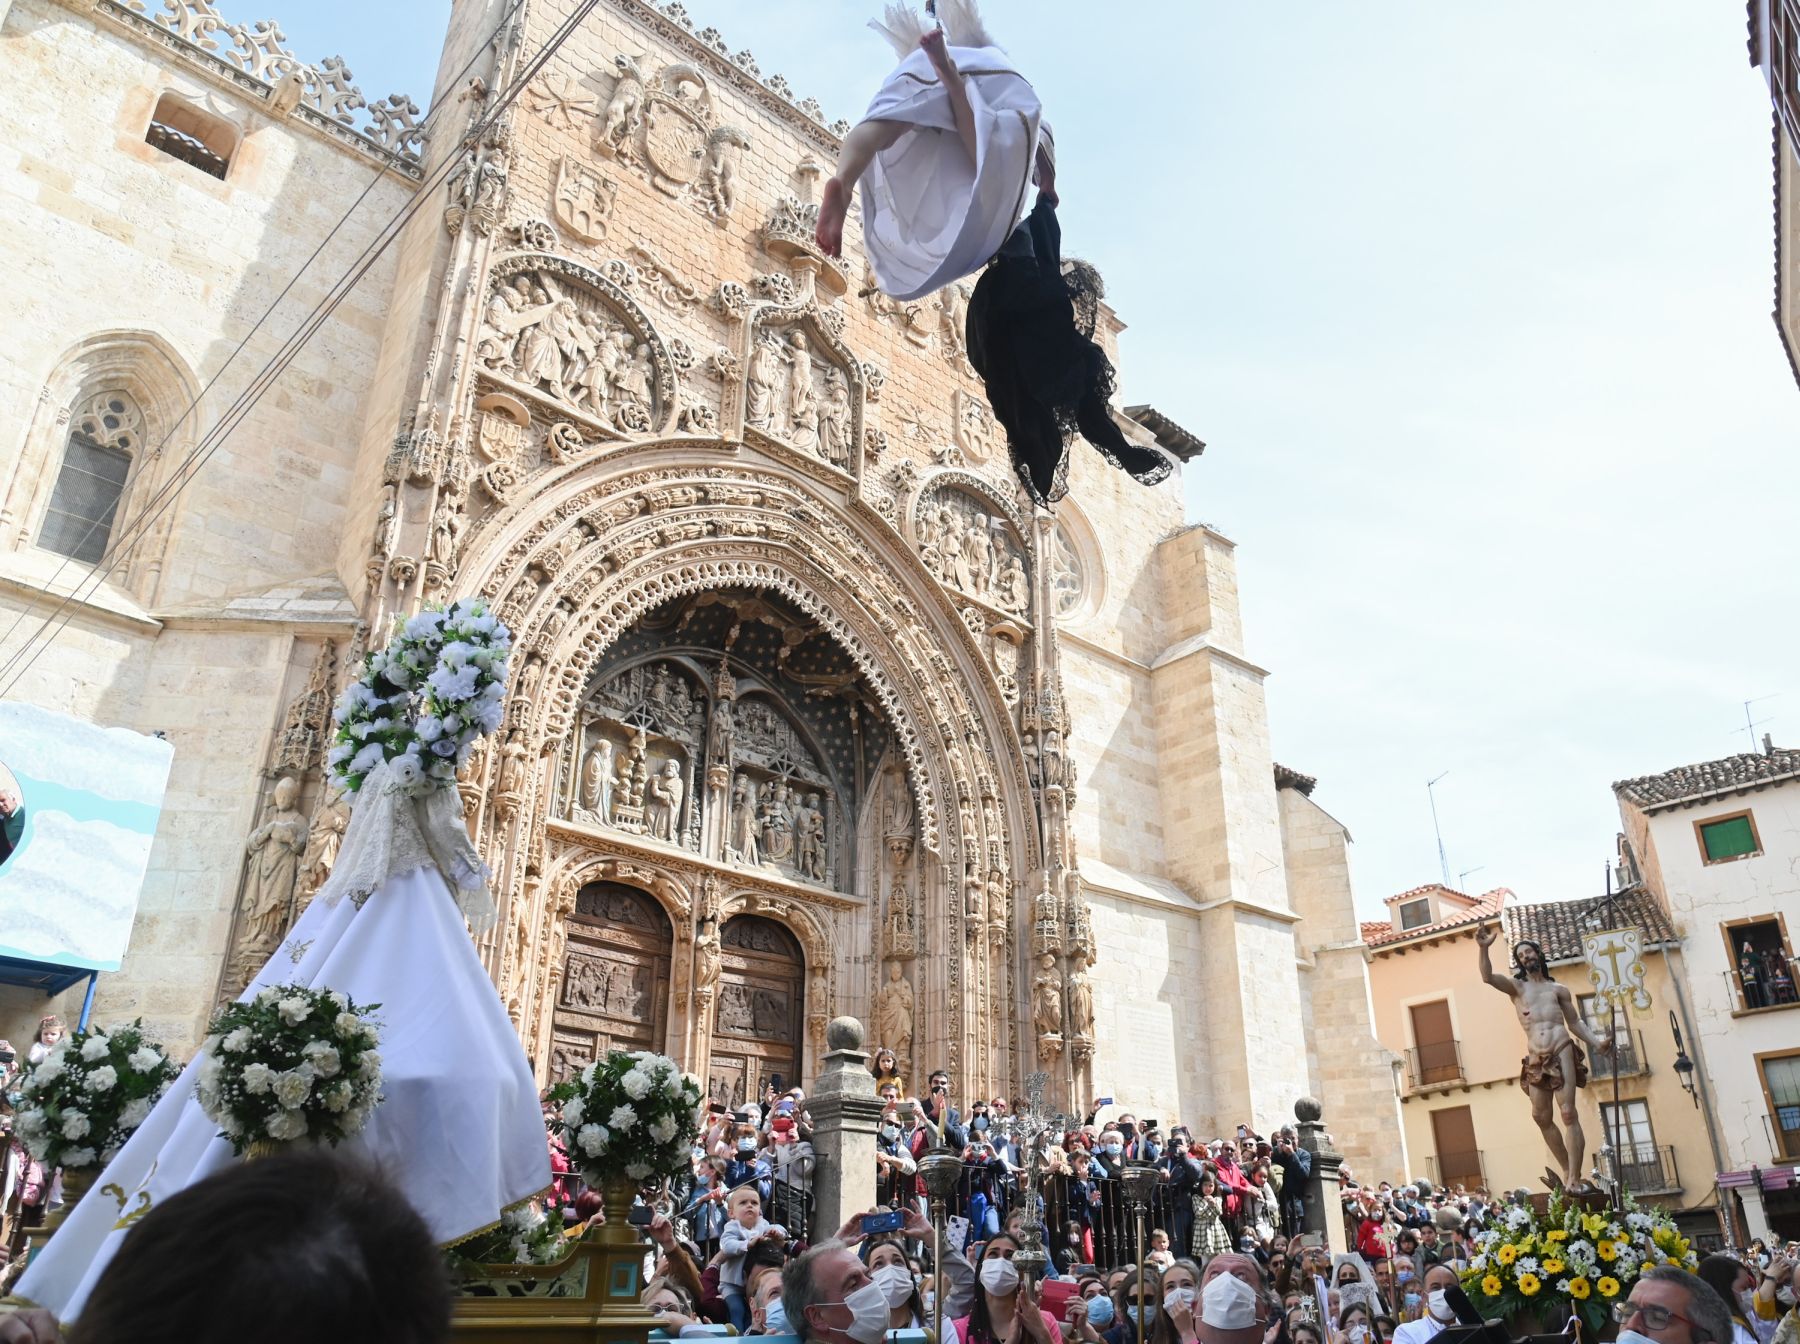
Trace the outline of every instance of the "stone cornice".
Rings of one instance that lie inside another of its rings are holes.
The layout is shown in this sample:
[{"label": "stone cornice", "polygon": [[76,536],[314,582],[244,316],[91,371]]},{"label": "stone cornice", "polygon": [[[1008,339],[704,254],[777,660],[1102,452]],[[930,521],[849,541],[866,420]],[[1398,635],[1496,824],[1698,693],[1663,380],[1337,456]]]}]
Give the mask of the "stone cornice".
[{"label": "stone cornice", "polygon": [[1179,642],[1164,651],[1150,665],[1152,671],[1158,671],[1178,661],[1203,652],[1260,678],[1269,676],[1268,670],[1250,661],[1241,654],[1214,644],[1209,633],[1201,633]]}]

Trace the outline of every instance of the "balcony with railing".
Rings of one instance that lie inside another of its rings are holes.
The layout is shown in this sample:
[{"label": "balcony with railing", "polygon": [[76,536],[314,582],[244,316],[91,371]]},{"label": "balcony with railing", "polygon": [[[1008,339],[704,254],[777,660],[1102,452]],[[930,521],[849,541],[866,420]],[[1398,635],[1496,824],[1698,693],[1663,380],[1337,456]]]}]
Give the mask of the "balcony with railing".
[{"label": "balcony with railing", "polygon": [[[1626,1143],[1620,1146],[1615,1159],[1608,1164],[1626,1190],[1635,1195],[1678,1193],[1682,1188],[1673,1146],[1659,1146],[1653,1143]],[[1602,1142],[1610,1141],[1609,1135]]]},{"label": "balcony with railing", "polygon": [[1482,1150],[1428,1155],[1427,1160],[1429,1172],[1434,1184],[1452,1189],[1459,1185],[1469,1191],[1485,1187],[1484,1164]]},{"label": "balcony with railing", "polygon": [[1405,1053],[1409,1092],[1464,1082],[1466,1077],[1461,1058],[1459,1041],[1451,1040],[1420,1045],[1407,1049]]},{"label": "balcony with railing", "polygon": [[[1619,1078],[1628,1078],[1648,1074],[1650,1070],[1642,1031],[1624,1029],[1619,1032],[1609,1052],[1588,1050],[1589,1074],[1595,1079],[1611,1079],[1616,1064]],[[1595,1030],[1603,1032],[1607,1029],[1603,1021]]]}]

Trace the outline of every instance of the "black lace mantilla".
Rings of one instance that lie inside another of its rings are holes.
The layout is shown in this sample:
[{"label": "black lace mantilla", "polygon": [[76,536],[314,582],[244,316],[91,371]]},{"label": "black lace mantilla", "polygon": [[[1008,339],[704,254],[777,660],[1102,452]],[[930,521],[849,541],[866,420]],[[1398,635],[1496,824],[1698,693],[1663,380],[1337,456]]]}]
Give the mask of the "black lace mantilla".
[{"label": "black lace mantilla", "polygon": [[1051,504],[1066,495],[1068,444],[1078,432],[1109,461],[1147,486],[1161,482],[1173,470],[1173,462],[1161,452],[1130,443],[1110,414],[1109,403],[1115,389],[1116,371],[1093,339],[1104,289],[1098,272],[1086,262],[1062,263],[1059,228],[1053,206],[1040,197],[1029,218],[1017,228],[977,282],[967,313],[967,348],[972,364],[983,379],[990,404],[1006,432],[1015,469],[1028,492],[1039,504]]}]

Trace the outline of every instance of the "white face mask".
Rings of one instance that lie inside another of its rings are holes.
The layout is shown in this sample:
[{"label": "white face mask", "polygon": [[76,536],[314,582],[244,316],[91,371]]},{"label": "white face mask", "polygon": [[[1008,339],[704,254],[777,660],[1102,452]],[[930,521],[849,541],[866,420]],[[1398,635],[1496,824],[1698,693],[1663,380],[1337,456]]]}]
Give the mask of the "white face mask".
[{"label": "white face mask", "polygon": [[824,1303],[816,1305],[823,1308],[842,1306],[852,1311],[852,1322],[844,1332],[857,1344],[881,1344],[888,1329],[889,1307],[881,1288],[873,1281],[848,1294],[841,1303]]},{"label": "white face mask", "polygon": [[1168,1290],[1164,1295],[1163,1306],[1171,1312],[1191,1313],[1196,1296],[1194,1289],[1183,1286]]},{"label": "white face mask", "polygon": [[1258,1294],[1253,1287],[1229,1273],[1221,1273],[1206,1284],[1202,1292],[1202,1323],[1219,1330],[1245,1330],[1255,1325]]},{"label": "white face mask", "polygon": [[1636,1330],[1621,1330],[1616,1338],[1616,1344],[1658,1344],[1658,1342]]},{"label": "white face mask", "polygon": [[980,1271],[980,1280],[985,1290],[996,1296],[1009,1296],[1017,1291],[1020,1280],[1020,1273],[1010,1260],[996,1257],[983,1262]]},{"label": "white face mask", "polygon": [[882,1291],[885,1300],[890,1308],[899,1308],[908,1301],[915,1287],[911,1273],[902,1265],[889,1264],[877,1269],[872,1276],[872,1280]]},{"label": "white face mask", "polygon": [[1441,1322],[1447,1322],[1454,1318],[1454,1312],[1448,1303],[1445,1290],[1434,1290],[1427,1297],[1428,1309],[1432,1317]]}]

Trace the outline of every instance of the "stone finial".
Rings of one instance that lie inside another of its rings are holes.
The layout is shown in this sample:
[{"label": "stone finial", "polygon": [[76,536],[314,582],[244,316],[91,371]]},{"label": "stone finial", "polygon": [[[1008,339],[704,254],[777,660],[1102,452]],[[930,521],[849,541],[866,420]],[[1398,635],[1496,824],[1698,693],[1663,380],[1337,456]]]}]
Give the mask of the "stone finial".
[{"label": "stone finial", "polygon": [[826,1028],[825,1037],[828,1052],[860,1052],[864,1049],[866,1038],[865,1029],[859,1020],[851,1016],[840,1016],[830,1021]]},{"label": "stone finial", "polygon": [[1297,1120],[1306,1123],[1318,1123],[1322,1117],[1322,1105],[1317,1099],[1309,1096],[1303,1096],[1296,1101],[1294,1107],[1294,1113]]}]

